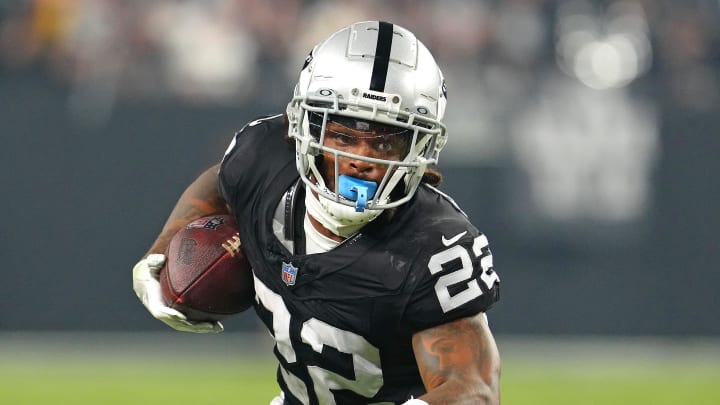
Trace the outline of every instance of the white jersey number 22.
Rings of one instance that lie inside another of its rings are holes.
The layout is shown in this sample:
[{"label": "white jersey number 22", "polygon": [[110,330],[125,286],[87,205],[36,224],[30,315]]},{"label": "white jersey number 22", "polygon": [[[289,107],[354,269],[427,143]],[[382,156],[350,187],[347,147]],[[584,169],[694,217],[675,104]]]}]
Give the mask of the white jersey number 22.
[{"label": "white jersey number 22", "polygon": [[[435,274],[443,270],[443,266],[456,260],[460,260],[461,268],[439,277],[435,285],[435,290],[442,309],[444,313],[456,308],[478,297],[483,294],[477,279],[471,279],[473,272],[473,265],[469,250],[460,245],[455,245],[432,256],[429,261],[428,266],[431,273]],[[480,279],[490,290],[499,278],[494,271],[489,271],[493,268],[492,256],[488,250],[487,255],[482,256],[482,249],[488,247],[488,241],[485,235],[480,235],[474,239],[472,253],[476,258],[480,257],[480,264],[482,269]],[[449,287],[465,282],[465,289],[454,295],[450,294]]]}]

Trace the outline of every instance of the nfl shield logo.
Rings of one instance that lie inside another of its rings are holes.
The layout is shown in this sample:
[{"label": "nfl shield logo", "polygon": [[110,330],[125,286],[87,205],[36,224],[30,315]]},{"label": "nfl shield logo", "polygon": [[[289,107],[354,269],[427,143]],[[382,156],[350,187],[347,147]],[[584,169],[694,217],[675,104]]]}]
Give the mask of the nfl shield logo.
[{"label": "nfl shield logo", "polygon": [[293,266],[291,263],[287,263],[283,262],[282,273],[282,279],[287,286],[291,286],[295,284],[298,268]]}]

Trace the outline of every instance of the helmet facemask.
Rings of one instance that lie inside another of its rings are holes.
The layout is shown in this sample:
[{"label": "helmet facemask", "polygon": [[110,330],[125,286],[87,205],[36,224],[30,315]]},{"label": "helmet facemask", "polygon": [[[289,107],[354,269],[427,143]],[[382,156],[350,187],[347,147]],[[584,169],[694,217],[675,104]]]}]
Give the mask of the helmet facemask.
[{"label": "helmet facemask", "polygon": [[[308,100],[304,98],[292,101],[300,112],[297,122],[290,118],[290,136],[296,140],[296,147],[298,171],[303,181],[320,196],[337,203],[352,207],[358,212],[369,210],[382,210],[399,206],[410,199],[419,185],[426,168],[437,163],[437,155],[444,140],[445,128],[440,124],[435,127],[411,114],[397,112],[391,113],[398,118],[382,117],[389,112],[383,113],[377,109],[360,112],[353,111],[350,106],[340,104],[337,100]],[[326,138],[347,136],[332,128],[351,128],[356,141],[368,141],[389,149],[388,156],[374,157],[359,155],[329,146]],[[340,161],[347,159],[376,164],[387,169],[381,181],[373,185],[358,184],[340,174]],[[322,165],[334,163],[335,167],[330,172],[334,173],[334,178],[326,180]],[[363,197],[363,186],[371,194]],[[368,115],[375,115],[374,120],[367,120]],[[330,155],[330,159],[323,158]]]}]

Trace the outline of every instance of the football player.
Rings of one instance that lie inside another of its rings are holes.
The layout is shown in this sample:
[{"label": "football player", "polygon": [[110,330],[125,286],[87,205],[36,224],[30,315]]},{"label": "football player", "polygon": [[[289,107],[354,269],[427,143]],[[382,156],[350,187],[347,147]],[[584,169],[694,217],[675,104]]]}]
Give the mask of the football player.
[{"label": "football player", "polygon": [[429,50],[409,30],[387,22],[369,21],[354,24],[335,33],[315,47],[305,61],[286,113],[252,121],[235,135],[220,164],[209,169],[186,189],[149,252],[134,268],[134,290],[152,315],[178,330],[197,332],[222,332],[220,323],[193,322],[162,303],[156,277],[164,262],[163,253],[174,233],[187,223],[205,215],[232,213],[237,218],[243,250],[252,265],[256,298],[255,311],[274,338],[281,394],[271,404],[499,404],[500,356],[484,313],[498,300],[499,281],[485,235],[478,231],[452,199],[435,188],[442,176],[432,169],[448,137],[443,120],[447,91],[442,74]]}]

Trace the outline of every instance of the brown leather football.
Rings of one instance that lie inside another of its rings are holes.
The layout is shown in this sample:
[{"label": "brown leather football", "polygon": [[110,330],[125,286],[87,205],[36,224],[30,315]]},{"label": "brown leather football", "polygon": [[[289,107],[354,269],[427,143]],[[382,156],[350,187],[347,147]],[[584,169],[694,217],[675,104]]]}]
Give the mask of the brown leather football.
[{"label": "brown leather football", "polygon": [[229,215],[216,215],[201,218],[190,223],[174,235],[168,248],[165,266],[160,273],[160,281],[164,300],[167,305],[185,314],[190,321],[215,321],[246,310],[251,306],[254,300],[253,276],[250,264],[243,253],[235,219]]}]

